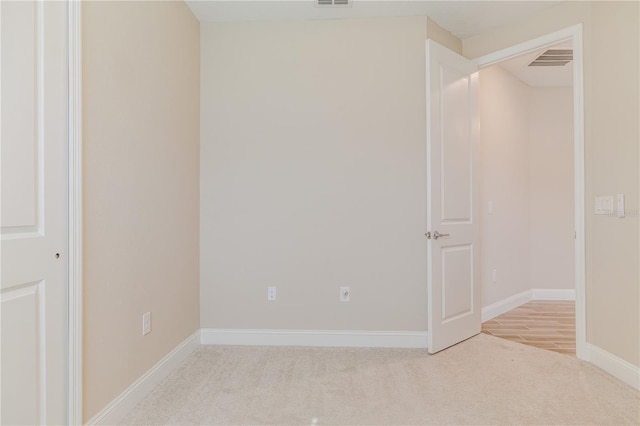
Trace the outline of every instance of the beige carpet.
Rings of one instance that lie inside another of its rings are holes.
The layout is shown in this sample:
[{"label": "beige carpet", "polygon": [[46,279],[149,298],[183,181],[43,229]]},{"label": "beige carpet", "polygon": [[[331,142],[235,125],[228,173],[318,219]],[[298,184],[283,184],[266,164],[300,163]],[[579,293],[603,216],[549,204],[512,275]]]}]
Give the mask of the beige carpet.
[{"label": "beige carpet", "polygon": [[196,350],[179,369],[153,391],[151,395],[130,413],[123,424],[234,424],[309,425],[315,416],[318,425],[463,424],[590,424],[607,425],[640,424],[640,393],[597,368],[570,356],[543,350],[481,334],[439,354],[428,356],[425,350],[409,349],[314,348],[204,346]]}]

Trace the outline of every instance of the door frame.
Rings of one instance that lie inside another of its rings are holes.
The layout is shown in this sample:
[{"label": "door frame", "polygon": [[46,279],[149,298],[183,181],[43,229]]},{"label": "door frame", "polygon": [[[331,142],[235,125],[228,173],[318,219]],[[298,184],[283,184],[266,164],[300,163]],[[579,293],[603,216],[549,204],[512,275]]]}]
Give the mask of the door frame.
[{"label": "door frame", "polygon": [[67,1],[68,13],[68,166],[68,254],[67,258],[68,284],[67,300],[68,318],[68,382],[67,386],[68,424],[83,424],[82,408],[83,404],[83,356],[82,327],[83,323],[82,310],[83,301],[82,294],[82,254],[83,250],[82,199],[82,46],[81,1]]},{"label": "door frame", "polygon": [[480,69],[484,68],[523,54],[569,40],[573,41],[573,124],[574,140],[573,144],[574,152],[574,218],[575,232],[574,255],[576,332],[576,357],[582,359],[587,360],[586,343],[586,312],[585,289],[585,169],[584,146],[584,103],[583,54],[583,32],[582,23],[566,28],[474,59]]}]

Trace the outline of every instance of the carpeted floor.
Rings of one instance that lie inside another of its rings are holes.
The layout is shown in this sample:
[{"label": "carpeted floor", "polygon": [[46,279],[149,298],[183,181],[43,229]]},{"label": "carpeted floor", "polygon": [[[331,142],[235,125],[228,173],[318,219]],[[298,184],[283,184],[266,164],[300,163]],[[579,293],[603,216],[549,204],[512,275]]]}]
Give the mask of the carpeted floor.
[{"label": "carpeted floor", "polygon": [[425,350],[413,349],[316,348],[203,346],[195,351],[185,363],[124,419],[123,424],[227,424],[309,425],[315,416],[318,425],[483,424],[586,424],[609,425],[640,424],[640,393],[597,368],[576,358],[481,334],[431,357]]}]

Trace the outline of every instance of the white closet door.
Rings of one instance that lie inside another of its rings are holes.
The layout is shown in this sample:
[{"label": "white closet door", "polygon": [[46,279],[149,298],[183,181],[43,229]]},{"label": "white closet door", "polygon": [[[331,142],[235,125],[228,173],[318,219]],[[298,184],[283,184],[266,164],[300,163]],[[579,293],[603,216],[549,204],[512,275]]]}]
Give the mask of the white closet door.
[{"label": "white closet door", "polygon": [[1,25],[1,236],[2,240],[0,301],[1,313],[1,424],[65,424],[67,420],[67,274],[66,268],[67,244],[67,57],[67,2],[4,2],[0,3]]}]

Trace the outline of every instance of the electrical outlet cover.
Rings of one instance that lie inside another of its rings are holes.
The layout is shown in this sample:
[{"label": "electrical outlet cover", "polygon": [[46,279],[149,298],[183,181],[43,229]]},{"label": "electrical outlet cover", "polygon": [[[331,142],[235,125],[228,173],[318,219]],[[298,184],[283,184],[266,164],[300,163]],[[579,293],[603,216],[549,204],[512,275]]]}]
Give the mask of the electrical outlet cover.
[{"label": "electrical outlet cover", "polygon": [[343,302],[349,302],[350,300],[350,287],[340,287],[340,301]]},{"label": "electrical outlet cover", "polygon": [[267,294],[267,301],[276,301],[277,297],[277,294],[276,287],[268,287]]}]

